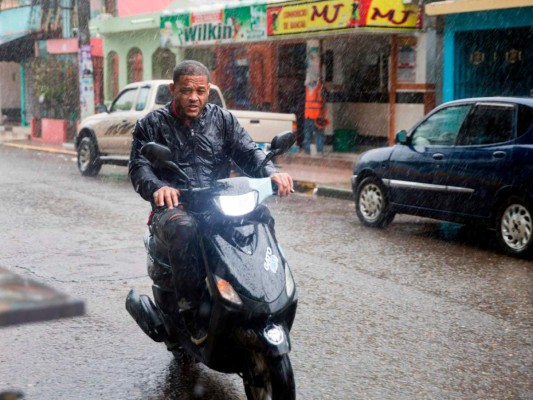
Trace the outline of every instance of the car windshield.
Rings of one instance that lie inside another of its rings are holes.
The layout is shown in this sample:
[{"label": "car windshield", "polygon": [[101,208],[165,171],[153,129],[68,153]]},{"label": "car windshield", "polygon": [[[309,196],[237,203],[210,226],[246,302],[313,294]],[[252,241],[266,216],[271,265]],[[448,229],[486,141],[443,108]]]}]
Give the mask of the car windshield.
[{"label": "car windshield", "polygon": [[133,88],[131,89],[127,89],[122,92],[117,98],[114,102],[111,107],[110,112],[123,111],[127,111],[131,110],[133,104],[134,104],[137,88]]}]

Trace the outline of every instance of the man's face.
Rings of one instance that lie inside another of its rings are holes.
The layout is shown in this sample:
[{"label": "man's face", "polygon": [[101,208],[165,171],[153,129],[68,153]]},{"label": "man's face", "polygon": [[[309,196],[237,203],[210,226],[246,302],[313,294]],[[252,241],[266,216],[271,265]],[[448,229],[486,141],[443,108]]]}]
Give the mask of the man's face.
[{"label": "man's face", "polygon": [[173,99],[176,100],[176,105],[180,112],[190,118],[195,118],[200,115],[207,102],[209,94],[210,86],[207,76],[181,75],[178,82],[170,84],[170,89]]}]

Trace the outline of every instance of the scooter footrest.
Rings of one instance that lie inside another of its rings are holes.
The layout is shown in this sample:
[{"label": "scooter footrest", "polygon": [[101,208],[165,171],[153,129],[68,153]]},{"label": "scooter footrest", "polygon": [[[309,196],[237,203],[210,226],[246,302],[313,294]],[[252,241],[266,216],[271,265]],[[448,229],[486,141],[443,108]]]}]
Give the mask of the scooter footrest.
[{"label": "scooter footrest", "polygon": [[146,295],[139,295],[136,290],[131,289],[126,299],[126,309],[146,335],[147,335],[153,340],[157,342],[162,342],[166,336],[164,325],[157,308],[150,298]]}]

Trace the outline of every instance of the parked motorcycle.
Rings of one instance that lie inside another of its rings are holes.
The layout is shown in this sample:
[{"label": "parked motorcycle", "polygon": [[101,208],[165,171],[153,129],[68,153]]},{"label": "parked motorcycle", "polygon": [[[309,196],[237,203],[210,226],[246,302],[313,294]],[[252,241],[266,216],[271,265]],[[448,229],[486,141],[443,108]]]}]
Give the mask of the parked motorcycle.
[{"label": "parked motorcycle", "polygon": [[[166,168],[176,173],[189,184],[180,188],[180,202],[200,216],[201,236],[199,245],[206,275],[206,285],[201,308],[207,314],[206,339],[200,343],[191,336],[188,322],[177,306],[175,312],[165,313],[165,306],[169,300],[177,304],[176,295],[154,284],[152,288],[155,303],[146,295],[140,295],[132,288],[126,301],[126,309],[147,335],[157,342],[164,341],[178,360],[191,359],[217,371],[238,374],[242,377],[247,398],[252,400],[265,399],[291,400],[295,398],[295,383],[289,356],[291,346],[289,334],[294,321],[297,305],[296,287],[285,255],[266,222],[255,216],[258,206],[275,192],[270,178],[236,177],[218,180],[211,188],[191,188],[189,177],[173,162],[170,148],[154,143],[149,143],[142,147],[142,154],[157,168]],[[295,144],[292,132],[285,132],[275,137],[262,167],[274,157],[287,151]],[[149,234],[145,241],[148,252],[148,262],[159,262],[153,253]]]}]

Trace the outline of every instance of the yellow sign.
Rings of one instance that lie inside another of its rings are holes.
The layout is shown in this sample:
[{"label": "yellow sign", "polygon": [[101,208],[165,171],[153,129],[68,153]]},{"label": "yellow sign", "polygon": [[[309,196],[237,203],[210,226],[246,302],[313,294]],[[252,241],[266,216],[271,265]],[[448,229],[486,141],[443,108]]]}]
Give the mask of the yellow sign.
[{"label": "yellow sign", "polygon": [[365,27],[374,27],[398,29],[405,29],[422,28],[421,11],[420,6],[413,4],[404,4],[403,0],[372,0],[366,12]]},{"label": "yellow sign", "polygon": [[358,28],[381,30],[398,29],[422,29],[421,10],[420,5],[404,4],[402,0],[305,0],[303,1],[289,1],[282,3],[268,4],[267,9],[267,36],[274,36],[293,35],[297,34],[351,30]]},{"label": "yellow sign", "polygon": [[307,32],[316,32],[334,30],[350,29],[358,25],[360,21],[360,12],[359,7],[361,2],[357,0],[330,0],[328,1],[302,1],[290,3],[283,3],[279,5],[268,6],[267,12],[268,28],[268,35],[271,36],[302,33]]}]

